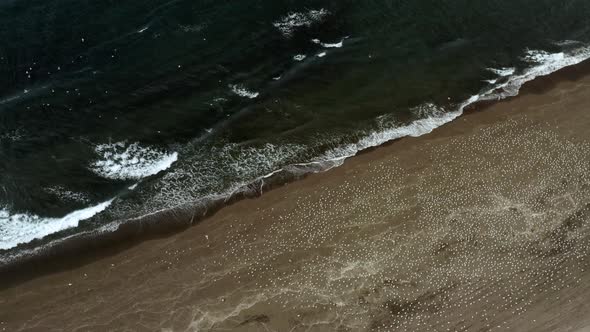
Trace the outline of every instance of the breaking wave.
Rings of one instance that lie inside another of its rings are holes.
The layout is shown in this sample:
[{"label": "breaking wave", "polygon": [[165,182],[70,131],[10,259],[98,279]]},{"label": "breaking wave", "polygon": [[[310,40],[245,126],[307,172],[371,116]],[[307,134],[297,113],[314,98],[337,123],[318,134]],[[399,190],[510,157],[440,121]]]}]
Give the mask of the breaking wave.
[{"label": "breaking wave", "polygon": [[[517,95],[524,84],[538,77],[548,75],[565,67],[578,64],[590,57],[590,47],[582,47],[567,52],[553,53],[542,51],[528,50],[522,59],[530,65],[521,71],[513,68],[487,69],[498,76],[495,83],[450,109],[430,103],[424,103],[411,110],[418,118],[404,125],[380,126],[378,130],[368,132],[355,142],[335,147],[304,163],[297,163],[301,156],[306,154],[310,147],[303,145],[279,145],[267,144],[260,147],[245,147],[238,144],[227,144],[220,148],[187,151],[187,160],[173,171],[166,174],[154,185],[154,190],[144,203],[150,207],[152,211],[140,211],[141,215],[137,219],[174,210],[182,206],[201,206],[203,217],[212,205],[219,206],[235,195],[250,190],[259,191],[268,183],[272,183],[274,178],[280,178],[279,182],[295,178],[304,174],[319,172],[341,165],[346,159],[362,151],[402,137],[415,137],[430,133],[435,129],[459,117],[467,107],[481,101],[501,99]],[[90,167],[96,174],[113,179],[136,179],[155,174],[170,167],[178,159],[178,154],[142,147],[138,143],[128,144],[122,142],[97,146],[96,151],[102,158]],[[0,210],[0,249],[6,249],[78,225],[79,221],[87,219],[109,208],[116,210],[111,200],[92,207],[73,212],[62,218],[43,218],[26,214],[11,214],[6,210]],[[126,222],[120,219],[101,231],[105,233],[118,231]],[[253,99],[259,95],[233,85],[234,92]],[[217,158],[204,158],[204,153],[215,154]]]},{"label": "breaking wave", "polygon": [[494,88],[484,94],[481,98],[486,100],[501,99],[518,95],[521,88],[525,83],[533,80],[538,77],[549,75],[563,68],[578,64],[590,58],[590,46],[586,46],[566,52],[551,53],[540,50],[528,50],[522,59],[531,65],[531,66],[519,72],[512,68],[492,69],[489,70],[497,74],[500,78],[491,82],[493,84],[499,82]]},{"label": "breaking wave", "polygon": [[233,93],[241,97],[245,97],[247,98],[254,99],[258,97],[260,93],[251,91],[240,85],[231,85],[228,87],[230,87]]},{"label": "breaking wave", "polygon": [[139,179],[156,174],[169,168],[178,158],[178,152],[169,153],[152,148],[142,147],[137,143],[128,144],[124,142],[117,143],[101,144],[96,146],[95,150],[97,154],[101,156],[101,159],[94,162],[90,167],[93,172],[102,177],[115,180],[122,180]]},{"label": "breaking wave", "polygon": [[12,248],[23,243],[27,243],[36,239],[40,239],[48,235],[79,226],[80,221],[86,220],[103,211],[114,201],[110,200],[94,206],[72,212],[61,218],[46,218],[35,215],[23,213],[16,214],[12,214],[6,209],[0,209],[0,250],[4,250]]},{"label": "breaking wave", "polygon": [[311,10],[305,13],[291,13],[285,16],[278,21],[272,25],[279,30],[285,37],[291,37],[296,30],[302,27],[309,27],[315,23],[320,21],[330,13],[324,9],[320,9],[318,10]]}]

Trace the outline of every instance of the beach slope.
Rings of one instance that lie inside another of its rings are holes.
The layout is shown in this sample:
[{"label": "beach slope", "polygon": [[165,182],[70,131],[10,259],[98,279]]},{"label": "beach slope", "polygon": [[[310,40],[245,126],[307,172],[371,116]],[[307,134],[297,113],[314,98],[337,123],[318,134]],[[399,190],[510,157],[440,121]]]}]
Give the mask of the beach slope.
[{"label": "beach slope", "polygon": [[82,266],[42,276],[0,290],[0,330],[13,331],[229,331],[585,331],[590,322],[590,76],[572,78],[559,74],[530,83],[519,97],[477,108],[455,121],[421,137],[402,139],[351,158],[341,167],[278,188],[256,199],[239,201],[181,233],[162,239],[150,240]]}]

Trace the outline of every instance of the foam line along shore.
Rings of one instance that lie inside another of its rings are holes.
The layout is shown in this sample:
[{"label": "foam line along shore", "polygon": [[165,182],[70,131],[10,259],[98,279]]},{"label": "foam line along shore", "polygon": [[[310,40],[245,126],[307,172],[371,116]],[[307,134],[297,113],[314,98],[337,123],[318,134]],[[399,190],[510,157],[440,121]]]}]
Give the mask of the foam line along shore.
[{"label": "foam line along shore", "polygon": [[[457,112],[451,113],[439,111],[434,105],[425,105],[426,113],[433,116],[415,122],[407,127],[397,127],[385,132],[374,133],[349,146],[341,147],[335,152],[326,153],[320,160],[292,165],[270,172],[221,195],[214,195],[171,208],[165,209],[131,219],[116,221],[87,232],[75,232],[66,237],[58,237],[54,240],[12,251],[8,250],[2,257],[2,268],[6,283],[14,282],[16,276],[20,279],[25,275],[34,275],[47,273],[64,268],[70,268],[101,255],[100,251],[110,254],[150,239],[169,235],[185,229],[216,213],[221,209],[243,199],[258,197],[262,194],[273,195],[272,190],[290,182],[300,180],[310,174],[321,173],[343,165],[349,158],[405,137],[417,137],[428,134],[437,128],[452,121],[467,111],[472,112],[482,111],[506,99],[518,98],[518,94],[504,95],[503,90],[486,89],[479,95],[474,96],[459,106]],[[537,77],[525,82],[519,79],[522,85],[514,89],[524,95],[545,90],[562,81],[574,81],[590,74],[590,62],[578,59],[566,61],[567,65],[555,72]],[[45,269],[38,269],[38,264],[45,261],[53,262]],[[98,205],[102,210],[113,201]],[[498,93],[492,98],[492,92]],[[96,211],[93,207],[88,211]],[[70,257],[74,252],[78,253]]]},{"label": "foam line along shore", "polygon": [[[522,0],[488,8],[488,4],[463,6],[460,2],[435,4],[427,1],[403,2],[395,9],[386,2],[358,3],[309,0],[283,3],[264,1],[253,9],[246,4],[151,0],[114,7],[100,3],[52,5],[38,2],[37,11],[14,2],[1,4],[0,21],[22,29],[2,31],[0,38],[12,46],[0,50],[0,261],[7,263],[44,252],[57,252],[59,247],[75,247],[87,240],[92,247],[104,239],[145,232],[145,228],[165,230],[174,225],[196,221],[240,197],[250,197],[281,183],[341,165],[347,158],[400,137],[424,135],[453,120],[475,104],[515,96],[526,82],[582,62],[588,57],[587,4],[578,2],[557,11],[554,3],[543,1],[534,6]],[[184,221],[158,217],[182,213]],[[96,12],[105,13],[94,25]]]},{"label": "foam line along shore", "polygon": [[[436,128],[460,116],[466,108],[478,102],[492,100],[498,100],[517,95],[523,84],[541,76],[545,76],[564,68],[581,63],[590,57],[590,48],[577,46],[568,52],[550,53],[542,51],[527,51],[523,58],[530,64],[526,69],[518,71],[514,68],[490,69],[497,77],[490,86],[458,105],[447,106],[451,110],[429,103],[418,106],[412,113],[421,114],[421,118],[405,126],[394,125],[389,128],[382,128],[366,135],[354,143],[336,147],[305,163],[289,165],[252,179],[241,179],[242,183],[236,183],[222,193],[202,197],[192,203],[198,206],[216,205],[218,201],[227,199],[236,193],[250,189],[251,185],[256,185],[273,175],[280,173],[289,178],[300,176],[305,168],[310,168],[312,172],[331,168],[359,152],[405,136],[418,136],[429,133]],[[140,147],[137,143],[118,142],[96,146],[96,151],[102,155],[102,159],[95,161],[90,167],[92,171],[106,178],[123,180],[138,179],[156,174],[169,168],[178,160],[178,152],[167,153]],[[104,210],[112,203],[113,199],[109,201],[71,213],[58,222],[51,217],[45,222],[38,216],[22,214],[10,215],[8,211],[3,211],[3,239],[6,243],[0,248],[4,250],[13,248],[20,244],[71,228],[77,227],[80,220],[87,219]],[[251,98],[256,98],[258,94],[234,86],[235,93]],[[100,233],[117,228],[122,221],[114,221],[109,227],[94,232]],[[168,206],[163,210],[151,212],[150,215],[169,209],[177,209],[181,206]],[[30,225],[37,225],[38,229],[26,230]],[[9,229],[19,229],[17,234]],[[183,208],[192,208],[184,204]],[[12,253],[8,257],[16,257]],[[4,258],[5,263],[10,261]],[[72,216],[80,216],[73,219]],[[284,175],[291,172],[296,173]]]},{"label": "foam line along shore", "polygon": [[[277,188],[253,200],[240,200],[182,232],[135,244],[122,250],[77,252],[67,258],[72,262],[87,254],[83,263],[30,279],[22,272],[16,282],[0,290],[0,321],[7,330],[50,328],[100,330],[145,328],[177,331],[266,330],[318,331],[333,330],[415,331],[420,330],[484,330],[493,328],[520,331],[582,331],[590,325],[588,318],[590,234],[589,112],[589,64],[585,62],[524,84],[518,96],[498,101],[475,104],[466,114],[423,136],[402,138],[347,159],[342,165]],[[39,270],[61,262],[57,260],[47,260],[34,266]],[[163,223],[174,216],[162,216]]]}]

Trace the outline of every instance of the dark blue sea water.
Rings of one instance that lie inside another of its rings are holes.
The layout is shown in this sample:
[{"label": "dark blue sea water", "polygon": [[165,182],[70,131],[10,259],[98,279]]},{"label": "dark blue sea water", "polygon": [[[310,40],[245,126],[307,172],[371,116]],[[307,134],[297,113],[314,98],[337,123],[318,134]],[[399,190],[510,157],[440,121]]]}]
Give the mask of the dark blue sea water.
[{"label": "dark blue sea water", "polygon": [[476,101],[514,96],[525,82],[590,58],[590,2],[583,0],[495,0],[481,1],[399,0],[349,1],[345,0],[157,1],[3,0],[0,6],[0,249],[5,260],[25,249],[30,250],[81,232],[111,232],[128,219],[180,206],[190,207],[262,184],[271,173],[287,177],[333,167],[359,151],[399,137],[425,134],[460,115],[464,107]]}]

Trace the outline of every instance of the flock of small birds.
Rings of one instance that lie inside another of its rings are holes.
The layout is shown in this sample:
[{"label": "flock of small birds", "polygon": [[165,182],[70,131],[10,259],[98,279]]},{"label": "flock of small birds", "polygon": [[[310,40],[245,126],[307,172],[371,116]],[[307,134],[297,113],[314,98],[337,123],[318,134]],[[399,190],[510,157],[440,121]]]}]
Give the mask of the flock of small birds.
[{"label": "flock of small birds", "polygon": [[[396,144],[323,175],[277,189],[256,201],[238,203],[195,225],[192,230],[136,248],[139,252],[108,263],[102,268],[93,267],[54,278],[56,293],[43,299],[37,308],[26,308],[30,320],[22,329],[35,327],[108,330],[108,326],[138,330],[137,320],[145,330],[180,331],[489,331],[551,330],[556,322],[572,324],[590,294],[590,255],[590,144],[585,138],[523,114],[505,122],[468,129],[477,133]],[[5,299],[32,299],[35,294],[23,293]],[[76,299],[75,305],[62,305]],[[6,315],[0,321],[11,323]]]},{"label": "flock of small birds", "polygon": [[201,291],[218,295],[197,305],[191,330],[234,329],[269,331],[426,331],[511,330],[525,322],[530,327],[540,323],[536,315],[527,316],[531,304],[540,301],[562,305],[572,300],[558,298],[561,291],[578,286],[588,266],[590,206],[590,145],[565,139],[556,131],[532,122],[524,125],[512,120],[482,129],[475,135],[450,139],[449,144],[422,144],[409,151],[376,160],[369,165],[351,167],[336,185],[314,186],[311,192],[301,191],[297,201],[280,200],[264,211],[255,211],[261,218],[248,224],[237,216],[225,229],[207,241],[218,241],[218,249],[210,261],[198,261]]}]

